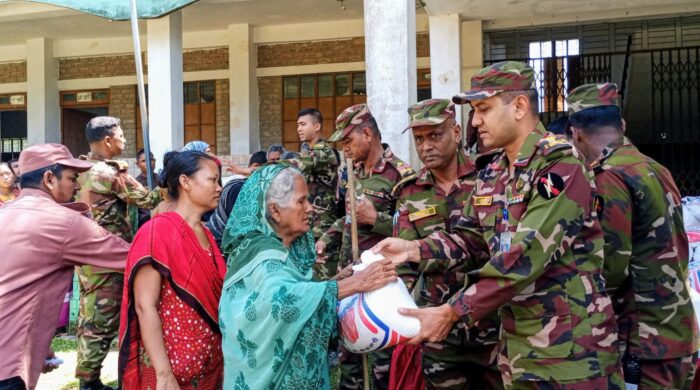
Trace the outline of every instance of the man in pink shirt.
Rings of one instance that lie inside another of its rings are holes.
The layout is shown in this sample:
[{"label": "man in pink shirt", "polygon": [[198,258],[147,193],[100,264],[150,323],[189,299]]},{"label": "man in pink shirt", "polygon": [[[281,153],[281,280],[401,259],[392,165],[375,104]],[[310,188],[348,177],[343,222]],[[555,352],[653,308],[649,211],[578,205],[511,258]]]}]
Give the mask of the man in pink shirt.
[{"label": "man in pink shirt", "polygon": [[0,222],[2,226],[0,237],[0,249],[3,253],[0,262],[0,356],[0,390],[15,390],[34,389],[40,373],[56,367],[44,363],[50,352],[50,342],[55,332],[62,302],[72,280],[75,265],[91,265],[123,271],[129,247],[127,242],[103,229],[89,217],[89,205],[82,203],[70,203],[80,187],[77,181],[78,173],[88,170],[93,164],[74,158],[65,146],[58,144],[43,144],[27,148],[20,155],[21,183],[22,193],[16,200],[0,208]]}]

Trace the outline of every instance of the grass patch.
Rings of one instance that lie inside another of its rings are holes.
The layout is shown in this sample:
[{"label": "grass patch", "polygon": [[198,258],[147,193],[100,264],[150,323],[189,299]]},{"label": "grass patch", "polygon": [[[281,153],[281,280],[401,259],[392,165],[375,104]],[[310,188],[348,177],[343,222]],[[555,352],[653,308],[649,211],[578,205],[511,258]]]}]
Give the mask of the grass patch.
[{"label": "grass patch", "polygon": [[54,352],[68,352],[77,350],[77,340],[73,338],[55,338],[52,340],[51,347]]},{"label": "grass patch", "polygon": [[[78,380],[74,380],[62,386],[59,390],[78,390],[79,388],[79,382]],[[105,383],[104,384],[111,387],[116,388],[118,383],[118,381],[117,380],[113,380]]]}]

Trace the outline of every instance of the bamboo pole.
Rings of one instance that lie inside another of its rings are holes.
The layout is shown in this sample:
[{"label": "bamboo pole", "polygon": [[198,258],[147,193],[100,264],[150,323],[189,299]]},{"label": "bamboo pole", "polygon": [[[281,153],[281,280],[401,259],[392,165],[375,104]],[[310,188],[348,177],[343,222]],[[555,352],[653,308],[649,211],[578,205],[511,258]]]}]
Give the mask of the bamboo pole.
[{"label": "bamboo pole", "polygon": [[[353,263],[357,263],[359,259],[359,247],[358,230],[356,216],[356,199],[354,169],[352,158],[347,158],[346,163],[348,175],[348,190],[345,195],[349,197],[351,221],[351,234],[352,256]],[[370,390],[369,381],[369,367],[367,354],[363,352],[362,357],[363,368],[364,386],[364,390]]]}]

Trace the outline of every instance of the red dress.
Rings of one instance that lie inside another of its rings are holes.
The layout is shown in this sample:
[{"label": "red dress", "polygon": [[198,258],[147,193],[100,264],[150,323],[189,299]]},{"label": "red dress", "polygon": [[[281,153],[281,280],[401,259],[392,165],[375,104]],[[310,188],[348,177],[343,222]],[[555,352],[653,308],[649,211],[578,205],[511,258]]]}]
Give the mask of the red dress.
[{"label": "red dress", "polygon": [[[174,375],[180,386],[181,390],[200,389],[221,389],[223,376],[223,357],[221,347],[221,335],[211,331],[209,327],[204,321],[194,310],[178,297],[168,283],[164,281],[162,285],[158,312],[161,321],[164,341],[166,349]],[[139,364],[141,380],[141,389],[156,389],[156,379],[155,370],[151,365],[146,352],[141,357]]]},{"label": "red dress", "polygon": [[211,233],[204,228],[211,247],[210,253],[202,248],[194,232],[176,212],[169,212],[158,215],[144,225],[135,236],[126,264],[124,289],[120,324],[119,381],[121,390],[156,390],[156,375],[142,342],[139,323],[134,301],[133,286],[134,277],[141,266],[150,265],[161,274],[162,280],[158,311],[161,322],[164,345],[175,377],[182,389],[214,390],[222,388],[223,376],[223,357],[221,347],[221,334],[218,321],[218,304],[222,289],[226,266]]}]

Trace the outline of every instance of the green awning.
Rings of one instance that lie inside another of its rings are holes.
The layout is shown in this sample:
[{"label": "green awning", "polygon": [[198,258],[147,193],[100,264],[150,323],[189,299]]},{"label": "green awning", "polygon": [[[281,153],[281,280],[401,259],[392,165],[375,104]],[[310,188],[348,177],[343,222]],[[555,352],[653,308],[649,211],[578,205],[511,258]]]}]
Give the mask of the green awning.
[{"label": "green awning", "polygon": [[[33,2],[49,4],[72,9],[83,12],[114,20],[130,20],[130,0],[28,0]],[[141,0],[137,2],[138,19],[157,18],[168,14],[197,1],[198,0]]]}]

